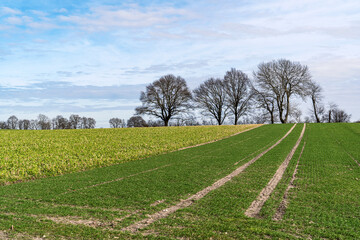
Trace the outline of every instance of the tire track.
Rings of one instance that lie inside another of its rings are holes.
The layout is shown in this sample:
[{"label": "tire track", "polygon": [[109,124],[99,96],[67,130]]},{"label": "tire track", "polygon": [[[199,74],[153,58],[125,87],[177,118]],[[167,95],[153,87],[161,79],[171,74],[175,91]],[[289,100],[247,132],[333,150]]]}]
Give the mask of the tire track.
[{"label": "tire track", "polygon": [[273,177],[269,182],[266,187],[262,190],[258,196],[252,203],[249,208],[245,211],[245,215],[249,217],[257,217],[262,207],[267,200],[268,199],[275,188],[280,181],[289,163],[292,158],[302,139],[305,131],[306,125],[305,123],[304,126],[300,135],[295,145],[287,156],[283,163],[280,166]]},{"label": "tire track", "polygon": [[[59,195],[63,195],[68,194],[73,192],[87,189],[98,186],[114,182],[123,180],[124,179],[132,177],[145,173],[154,171],[164,167],[167,167],[173,164],[169,164],[163,166],[148,170],[143,171],[138,173],[112,180],[111,180],[104,182],[81,188],[65,192],[58,194]],[[208,144],[222,140],[235,136],[240,134],[257,128],[263,125],[264,124],[258,124],[253,127],[249,128],[231,135],[220,139],[214,140],[208,142],[202,143],[195,145],[182,148],[176,150],[171,152],[175,152],[183,150],[200,146]]]},{"label": "tire track", "polygon": [[237,165],[244,160],[249,158],[250,157],[254,156],[257,153],[262,151],[275,142],[277,140],[273,140],[275,141],[272,141],[260,149],[257,150],[252,153],[251,153],[245,157],[233,164],[236,166]]},{"label": "tire track", "polygon": [[292,178],[283,196],[283,199],[278,208],[276,212],[273,217],[273,220],[276,221],[282,220],[283,216],[284,215],[286,210],[289,203],[289,193],[290,189],[295,188],[294,182],[296,179],[296,175],[298,170],[299,162],[301,158],[302,154],[306,144],[306,142],[305,141],[301,151],[301,152],[297,161],[297,163],[295,169],[293,173]]},{"label": "tire track", "polygon": [[350,158],[356,162],[359,167],[360,167],[360,165],[359,161],[352,156],[345,148],[340,142],[336,139],[337,144],[341,147]]},{"label": "tire track", "polygon": [[187,149],[196,147],[212,143],[216,142],[232,137],[246,132],[257,128],[263,126],[263,124],[256,124],[255,126],[244,130],[236,133],[229,136],[224,137],[220,139],[210,141],[203,143],[198,144],[186,147],[181,148],[173,151],[171,152],[175,152]]},{"label": "tire track", "polygon": [[195,194],[184,200],[182,200],[177,204],[150,215],[146,218],[131,225],[122,229],[124,231],[129,231],[135,234],[138,230],[142,229],[159,220],[166,217],[180,209],[188,207],[194,203],[194,201],[198,200],[206,196],[210,192],[220,187],[242,172],[249,166],[279,144],[291,133],[294,128],[295,128],[296,124],[294,124],[290,130],[279,140],[273,145],[261,153],[245,164],[241,166],[228,175],[212,184],[212,185],[205,188]]}]

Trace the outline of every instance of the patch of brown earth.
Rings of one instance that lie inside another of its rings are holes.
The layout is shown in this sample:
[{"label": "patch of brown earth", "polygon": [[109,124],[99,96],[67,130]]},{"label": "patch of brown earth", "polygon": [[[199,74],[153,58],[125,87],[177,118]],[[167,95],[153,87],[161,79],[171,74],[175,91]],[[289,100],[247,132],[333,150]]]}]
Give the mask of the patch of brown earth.
[{"label": "patch of brown earth", "polygon": [[200,191],[186,199],[181,201],[177,204],[150,215],[147,218],[137,222],[121,230],[125,231],[129,231],[133,233],[137,232],[140,229],[144,228],[158,220],[166,217],[180,209],[188,207],[194,203],[194,201],[198,200],[206,196],[210,192],[220,187],[242,172],[249,166],[265,154],[276,146],[291,133],[294,128],[295,128],[296,124],[279,140],[273,145],[263,152],[245,164],[241,166],[231,173],[223,178],[217,181],[213,184]]},{"label": "patch of brown earth", "polygon": [[151,204],[149,205],[152,207],[153,207],[165,202],[165,199],[161,200],[158,200]]},{"label": "patch of brown earth", "polygon": [[82,225],[95,228],[101,227],[102,228],[109,229],[113,229],[113,227],[115,227],[117,223],[116,221],[106,222],[95,219],[84,219],[80,217],[74,216],[69,216],[65,217],[61,216],[48,216],[44,219],[50,220],[56,223],[65,224],[78,225]]},{"label": "patch of brown earth", "polygon": [[245,211],[245,215],[249,217],[257,217],[262,207],[267,200],[268,199],[275,188],[280,181],[289,163],[292,158],[302,139],[305,131],[306,125],[305,123],[304,126],[300,135],[295,145],[284,161],[280,166],[273,177],[269,182],[266,187],[262,190],[258,196],[252,203],[249,208]]},{"label": "patch of brown earth", "polygon": [[0,239],[4,240],[11,239],[18,239],[16,240],[25,239],[23,240],[28,239],[39,240],[46,239],[46,236],[40,237],[27,235],[23,233],[17,233],[13,234],[9,232],[15,230],[13,229],[12,229],[8,231],[0,231]]},{"label": "patch of brown earth", "polygon": [[296,179],[296,175],[298,170],[299,162],[306,144],[306,142],[305,141],[301,151],[301,152],[298,158],[296,166],[292,176],[292,178],[283,196],[283,199],[278,208],[276,212],[273,217],[273,220],[277,221],[282,220],[284,214],[285,214],[287,207],[289,203],[289,190],[295,187],[294,182]]}]

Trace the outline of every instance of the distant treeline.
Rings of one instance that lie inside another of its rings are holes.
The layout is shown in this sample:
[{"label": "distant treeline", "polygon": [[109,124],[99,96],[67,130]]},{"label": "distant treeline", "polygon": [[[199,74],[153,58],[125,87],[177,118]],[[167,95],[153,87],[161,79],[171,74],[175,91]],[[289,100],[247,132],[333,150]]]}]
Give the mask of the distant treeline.
[{"label": "distant treeline", "polygon": [[24,119],[19,119],[15,116],[10,116],[6,122],[0,120],[0,129],[8,129],[31,130],[39,130],[62,129],[88,129],[95,128],[96,122],[94,118],[81,117],[78,115],[74,114],[69,117],[69,120],[61,115],[59,115],[52,119],[43,114],[39,114],[37,118],[32,120]]}]

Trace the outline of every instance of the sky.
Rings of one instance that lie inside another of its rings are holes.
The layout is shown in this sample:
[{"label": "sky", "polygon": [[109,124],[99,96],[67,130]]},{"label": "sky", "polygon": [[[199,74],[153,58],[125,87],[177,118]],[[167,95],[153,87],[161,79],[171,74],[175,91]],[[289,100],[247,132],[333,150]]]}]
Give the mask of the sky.
[{"label": "sky", "polygon": [[[334,102],[352,116],[351,121],[360,120],[360,1],[356,0],[221,0],[176,1],[114,0],[0,0],[0,120],[5,121],[11,114],[20,118],[34,119],[40,112],[52,118],[59,114],[68,117],[73,113],[95,118],[99,127],[109,127],[109,119],[113,117],[128,119],[135,113],[134,108],[141,105],[139,99],[140,91],[144,91],[147,85],[167,74],[173,74],[184,78],[192,90],[211,77],[223,77],[227,70],[235,68],[248,74],[250,78],[260,63],[282,58],[288,59],[308,66],[313,79],[323,87],[324,103]],[[309,114],[310,100],[304,103],[296,99],[303,112],[303,118]]]}]

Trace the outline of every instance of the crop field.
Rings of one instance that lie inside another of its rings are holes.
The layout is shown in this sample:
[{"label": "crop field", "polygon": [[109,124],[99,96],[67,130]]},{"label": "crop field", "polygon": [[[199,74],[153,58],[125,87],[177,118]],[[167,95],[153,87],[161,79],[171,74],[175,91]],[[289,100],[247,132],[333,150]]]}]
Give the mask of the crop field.
[{"label": "crop field", "polygon": [[239,125],[237,126],[223,126],[219,127],[213,126],[179,127],[157,128],[136,128],[114,129],[66,130],[22,131],[7,130],[0,131],[0,184],[23,180],[49,176],[60,175],[66,173],[91,169],[98,167],[108,166],[113,164],[136,160],[176,150],[181,148],[203,143],[224,138],[250,128],[255,127],[259,125]]},{"label": "crop field", "polygon": [[[298,124],[264,125],[220,141],[178,151],[171,151],[180,147],[165,150],[166,154],[155,154],[147,158],[138,157],[136,161],[126,161],[114,165],[8,185],[0,187],[0,238],[35,239],[300,239],[360,239],[360,124],[337,124]],[[9,130],[5,138],[12,138]],[[84,150],[84,155],[92,156]],[[194,145],[198,142],[183,145]],[[38,137],[34,144],[42,138]]]}]

